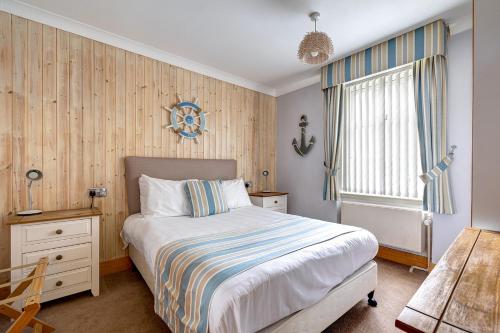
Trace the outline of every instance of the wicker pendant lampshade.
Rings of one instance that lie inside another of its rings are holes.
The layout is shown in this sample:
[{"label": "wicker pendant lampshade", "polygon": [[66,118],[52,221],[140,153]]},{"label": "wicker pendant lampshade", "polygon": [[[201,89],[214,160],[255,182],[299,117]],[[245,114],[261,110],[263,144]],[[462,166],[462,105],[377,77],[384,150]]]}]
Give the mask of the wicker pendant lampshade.
[{"label": "wicker pendant lampshade", "polygon": [[320,17],[320,13],[314,12],[309,15],[311,19],[314,23],[315,27],[314,31],[307,33],[301,42],[297,53],[299,60],[305,63],[310,64],[320,64],[326,62],[330,58],[333,53],[333,48],[332,41],[326,33],[316,31],[316,24]]}]

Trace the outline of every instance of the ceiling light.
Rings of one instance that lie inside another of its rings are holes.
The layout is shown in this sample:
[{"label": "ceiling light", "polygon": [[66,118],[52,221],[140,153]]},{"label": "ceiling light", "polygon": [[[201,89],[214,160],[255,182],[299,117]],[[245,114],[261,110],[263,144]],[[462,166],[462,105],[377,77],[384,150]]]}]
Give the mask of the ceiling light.
[{"label": "ceiling light", "polygon": [[319,21],[320,13],[318,12],[312,12],[309,16],[314,23],[314,31],[307,33],[301,42],[297,53],[299,60],[305,63],[310,64],[320,64],[326,62],[330,58],[333,53],[333,48],[332,41],[329,36],[325,33],[317,31],[316,26],[318,19]]}]

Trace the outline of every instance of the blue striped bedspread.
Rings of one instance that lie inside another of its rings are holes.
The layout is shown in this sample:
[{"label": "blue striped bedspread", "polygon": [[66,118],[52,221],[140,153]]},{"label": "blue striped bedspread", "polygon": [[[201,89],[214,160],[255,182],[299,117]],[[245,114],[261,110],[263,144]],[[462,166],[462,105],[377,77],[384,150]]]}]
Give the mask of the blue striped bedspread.
[{"label": "blue striped bedspread", "polygon": [[354,231],[336,228],[332,223],[298,217],[293,219],[268,225],[262,228],[244,231],[220,233],[183,239],[169,243],[162,247],[157,254],[155,266],[155,311],[175,333],[207,333],[210,303],[216,290],[224,281],[260,264],[316,244],[327,241],[339,236]]}]

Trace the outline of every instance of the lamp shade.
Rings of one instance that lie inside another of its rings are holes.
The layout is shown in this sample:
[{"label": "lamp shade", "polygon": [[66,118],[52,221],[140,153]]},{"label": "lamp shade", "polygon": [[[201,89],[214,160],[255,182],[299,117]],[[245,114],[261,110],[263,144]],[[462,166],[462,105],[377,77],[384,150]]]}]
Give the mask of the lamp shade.
[{"label": "lamp shade", "polygon": [[306,34],[299,46],[298,53],[298,58],[303,62],[309,64],[320,64],[326,62],[330,57],[333,53],[333,48],[332,41],[326,33],[314,31]]},{"label": "lamp shade", "polygon": [[299,60],[305,63],[310,64],[320,64],[325,62],[332,56],[333,52],[333,44],[331,38],[327,34],[323,32],[317,31],[316,26],[320,16],[320,12],[312,12],[309,16],[314,23],[314,31],[307,33],[304,37],[299,46],[297,54]]}]

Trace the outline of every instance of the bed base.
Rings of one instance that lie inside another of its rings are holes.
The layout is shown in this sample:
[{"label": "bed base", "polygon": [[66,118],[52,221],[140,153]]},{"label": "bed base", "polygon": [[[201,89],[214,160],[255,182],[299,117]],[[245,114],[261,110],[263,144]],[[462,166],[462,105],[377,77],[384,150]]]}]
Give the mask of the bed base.
[{"label": "bed base", "polygon": [[131,243],[128,247],[129,251],[129,256],[137,269],[140,273],[152,293],[154,294],[154,290],[155,280],[153,274],[149,270],[146,262],[141,252],[136,249]]},{"label": "bed base", "polygon": [[[368,294],[368,304],[374,308],[378,303],[374,300],[374,293],[377,283],[377,265],[374,261],[370,261],[359,269],[340,284],[334,288],[321,300],[310,307],[297,312],[259,331],[261,333],[287,333],[291,332],[312,333],[316,333],[321,332],[329,326],[360,301],[364,299]],[[149,270],[145,260],[141,253],[130,244],[129,247],[129,255],[135,266],[142,276],[152,293],[154,294],[154,286],[155,282],[154,277]]]}]

